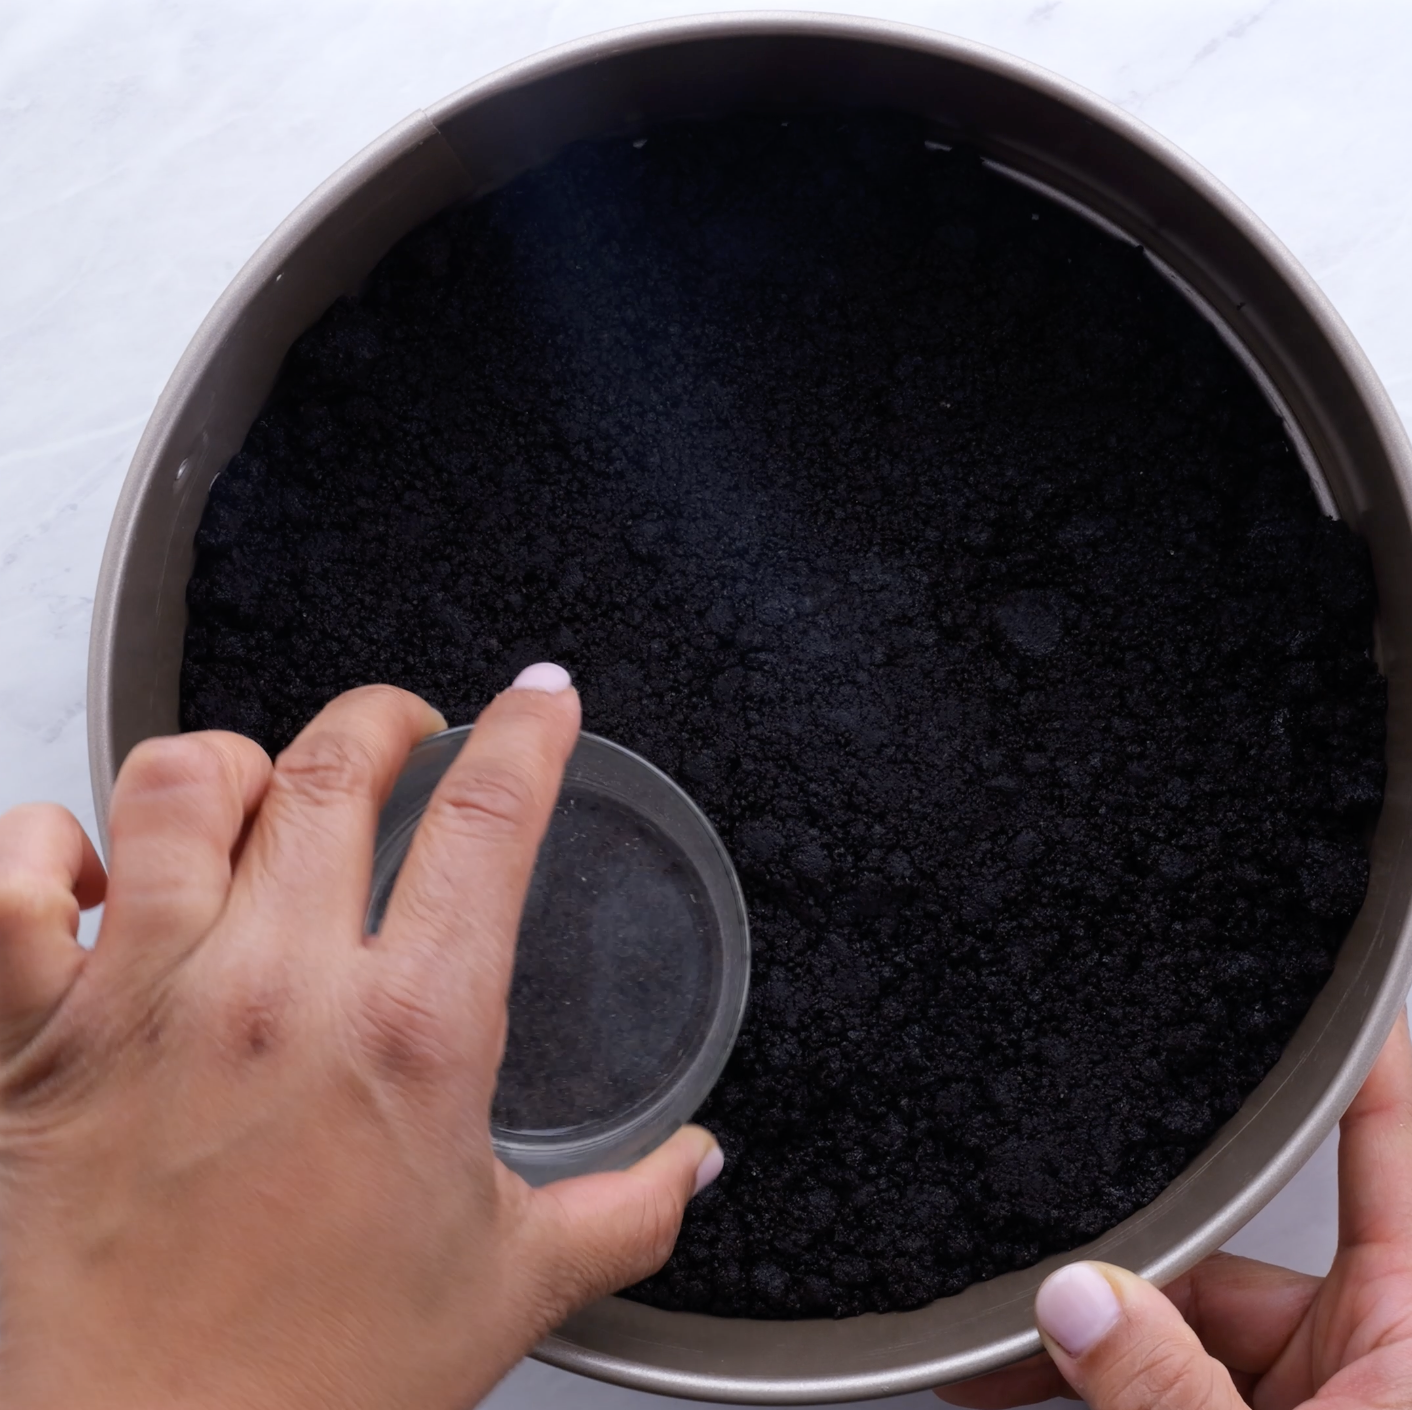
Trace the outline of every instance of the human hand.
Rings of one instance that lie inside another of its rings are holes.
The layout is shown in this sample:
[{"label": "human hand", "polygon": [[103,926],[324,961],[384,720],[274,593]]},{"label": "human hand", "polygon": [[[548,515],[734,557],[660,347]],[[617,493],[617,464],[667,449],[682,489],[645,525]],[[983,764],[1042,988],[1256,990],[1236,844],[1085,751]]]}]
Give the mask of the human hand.
[{"label": "human hand", "polygon": [[1048,1352],[1009,1369],[939,1389],[937,1395],[956,1405],[998,1410],[1061,1395],[1080,1395],[1096,1410],[1284,1410],[1307,1403],[1325,1410],[1375,1410],[1412,1405],[1412,1047],[1403,1013],[1363,1087],[1342,1120],[1339,1151],[1339,1248],[1330,1271],[1323,1279],[1219,1253],[1161,1292],[1125,1270],[1095,1262],[1070,1265],[1047,1278],[1036,1299],[1036,1316]]},{"label": "human hand", "polygon": [[332,702],[273,764],[251,740],[218,731],[145,741],[126,760],[113,791],[105,916],[91,954],[74,942],[79,909],[104,899],[103,867],[74,817],[55,806],[19,808],[0,818],[0,1395],[6,1409],[394,1410],[466,1407],[572,1309],[656,1270],[670,1252],[687,1199],[721,1167],[710,1133],[689,1126],[632,1169],[531,1189],[493,1157],[488,1116],[506,1029],[506,997],[522,900],[579,726],[579,700],[559,667],[534,667],[489,706],[432,800],[376,937],[363,934],[377,813],[412,744],[445,722],[418,697],[385,686],[355,690]]}]

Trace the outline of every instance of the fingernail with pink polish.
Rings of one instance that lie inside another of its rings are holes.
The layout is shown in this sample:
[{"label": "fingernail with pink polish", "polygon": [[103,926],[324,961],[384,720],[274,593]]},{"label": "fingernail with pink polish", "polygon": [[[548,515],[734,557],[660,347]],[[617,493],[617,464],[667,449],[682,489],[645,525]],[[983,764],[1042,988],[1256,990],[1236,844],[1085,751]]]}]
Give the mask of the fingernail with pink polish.
[{"label": "fingernail with pink polish", "polygon": [[540,662],[524,668],[515,678],[511,685],[511,689],[531,690],[552,694],[559,693],[569,688],[572,683],[569,673],[560,665],[548,662]]},{"label": "fingernail with pink polish", "polygon": [[1118,1320],[1121,1308],[1116,1295],[1107,1278],[1092,1264],[1080,1262],[1063,1267],[1044,1281],[1036,1296],[1035,1315],[1040,1328],[1072,1357],[1079,1358],[1099,1342]]},{"label": "fingernail with pink polish", "polygon": [[724,1166],[724,1155],[719,1145],[715,1145],[702,1160],[696,1172],[694,1194],[698,1194],[718,1177]]}]

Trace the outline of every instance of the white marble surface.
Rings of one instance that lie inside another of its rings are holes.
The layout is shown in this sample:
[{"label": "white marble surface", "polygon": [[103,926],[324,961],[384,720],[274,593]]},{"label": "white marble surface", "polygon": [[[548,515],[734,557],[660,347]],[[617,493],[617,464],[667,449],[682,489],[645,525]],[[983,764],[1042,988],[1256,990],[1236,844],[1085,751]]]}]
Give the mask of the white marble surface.
[{"label": "white marble surface", "polygon": [[[507,62],[558,42],[615,25],[704,9],[699,0],[522,0],[515,6],[476,0],[247,0],[239,5],[156,0],[7,0],[0,8],[0,808],[35,796],[62,800],[92,825],[85,746],[84,677],[89,616],[99,556],[117,491],[146,416],[185,343],[229,278],[281,218],[337,165],[408,112]],[[1406,420],[1412,411],[1412,283],[1404,272],[1412,234],[1412,94],[1405,63],[1412,46],[1412,5],[1400,0],[859,0],[839,8],[930,26],[1007,49],[1064,74],[1127,108],[1193,154],[1258,212],[1320,281],[1372,358]],[[1231,1245],[1242,1251],[1321,1272],[1335,1240],[1332,1142]],[[563,1406],[617,1410],[668,1403],[525,1363],[490,1398],[495,1410]],[[935,1405],[921,1394],[888,1405]]]}]

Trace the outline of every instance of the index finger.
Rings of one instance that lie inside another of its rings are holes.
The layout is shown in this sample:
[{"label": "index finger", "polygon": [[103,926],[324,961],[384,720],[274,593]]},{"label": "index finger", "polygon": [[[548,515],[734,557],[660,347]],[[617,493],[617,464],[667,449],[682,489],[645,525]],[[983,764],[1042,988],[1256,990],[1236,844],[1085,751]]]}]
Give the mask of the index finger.
[{"label": "index finger", "polygon": [[1197,1334],[1207,1352],[1233,1371],[1262,1375],[1281,1357],[1322,1285],[1323,1278],[1219,1251],[1207,1258],[1162,1290]]},{"label": "index finger", "polygon": [[472,994],[503,1005],[508,988],[520,918],[534,863],[560,790],[564,767],[574,747],[580,723],[579,700],[567,672],[546,662],[526,669],[482,713],[460,753],[439,784],[418,827],[397,880],[376,943],[386,948],[415,948],[455,960]]},{"label": "index finger", "polygon": [[354,944],[362,938],[378,813],[413,745],[428,733],[445,728],[445,719],[420,697],[389,685],[371,685],[347,691],[325,706],[275,761],[267,792],[246,841],[233,890],[233,906],[266,918],[247,932],[256,939],[269,929],[268,916],[277,915],[288,931],[302,935],[307,943]]},{"label": "index finger", "polygon": [[1400,1014],[1376,1063],[1342,1119],[1338,1154],[1339,1242],[1341,1249],[1370,1244],[1399,1244],[1412,1255],[1412,1108],[1412,1042],[1409,1037],[1406,1011]]}]

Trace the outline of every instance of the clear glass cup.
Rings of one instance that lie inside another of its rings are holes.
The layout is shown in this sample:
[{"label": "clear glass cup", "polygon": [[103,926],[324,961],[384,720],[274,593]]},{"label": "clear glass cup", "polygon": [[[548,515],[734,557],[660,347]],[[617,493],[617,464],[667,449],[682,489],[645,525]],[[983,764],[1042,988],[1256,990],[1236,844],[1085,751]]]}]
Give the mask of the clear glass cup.
[{"label": "clear glass cup", "polygon": [[[745,900],[729,856],[708,819],[681,788],[646,760],[600,737],[583,732],[567,765],[562,790],[535,868],[520,928],[510,999],[507,1043],[492,1110],[492,1138],[498,1156],[532,1184],[628,1165],[657,1146],[693,1115],[718,1079],[738,1035],[748,995],[750,948]],[[367,930],[377,932],[415,831],[435,788],[471,732],[469,725],[430,736],[414,748],[379,818]]]}]

